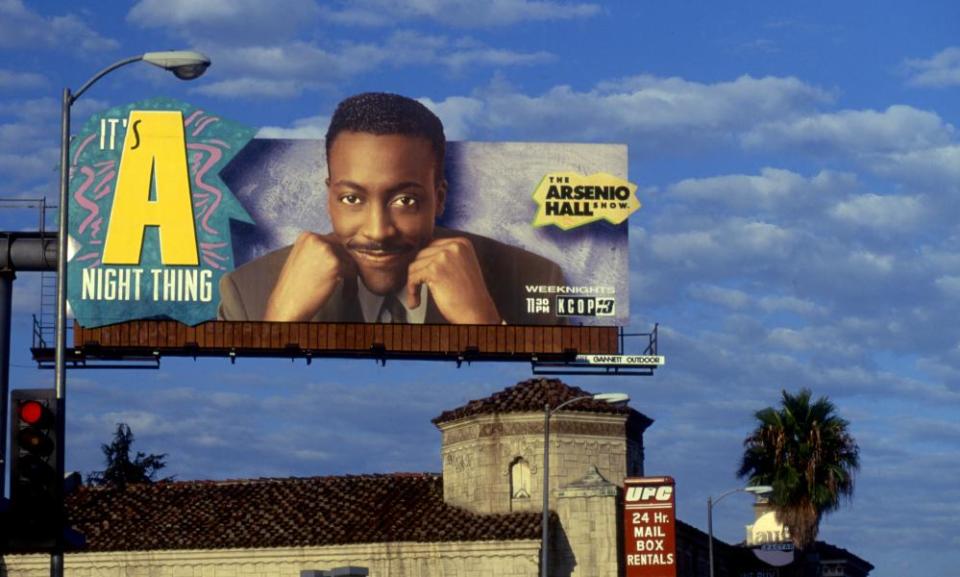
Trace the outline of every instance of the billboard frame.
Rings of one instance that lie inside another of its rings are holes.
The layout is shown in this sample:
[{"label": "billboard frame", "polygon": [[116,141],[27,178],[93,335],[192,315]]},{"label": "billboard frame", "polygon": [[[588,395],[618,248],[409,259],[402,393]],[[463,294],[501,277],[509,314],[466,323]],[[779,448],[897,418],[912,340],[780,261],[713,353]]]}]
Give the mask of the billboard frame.
[{"label": "billboard frame", "polygon": [[[535,374],[651,375],[659,365],[585,364],[580,358],[586,355],[621,356],[628,337],[640,335],[648,337],[647,348],[641,355],[657,355],[657,326],[649,333],[626,333],[622,327],[572,326],[438,325],[354,323],[277,323],[257,321],[233,322],[211,321],[192,327],[173,321],[148,320],[128,322],[90,329],[73,324],[73,346],[67,349],[67,361],[71,368],[158,368],[161,357],[218,358],[265,358],[304,359],[309,365],[315,359],[371,359],[384,366],[388,360],[428,360],[453,361],[458,367],[475,362],[530,362]],[[54,349],[45,342],[35,316],[31,352],[40,369],[52,367]]]}]

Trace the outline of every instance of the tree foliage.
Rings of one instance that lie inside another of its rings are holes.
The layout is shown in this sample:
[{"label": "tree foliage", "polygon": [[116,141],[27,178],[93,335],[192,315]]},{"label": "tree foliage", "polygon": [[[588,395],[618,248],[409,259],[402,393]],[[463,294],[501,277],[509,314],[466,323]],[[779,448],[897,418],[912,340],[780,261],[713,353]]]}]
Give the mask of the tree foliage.
[{"label": "tree foliage", "polygon": [[[99,486],[113,486],[122,489],[130,484],[147,483],[154,482],[159,471],[165,467],[166,454],[146,454],[138,451],[132,460],[130,454],[134,436],[129,426],[124,423],[118,423],[113,440],[110,444],[100,445],[105,457],[106,469],[89,473],[87,480],[89,484]],[[171,478],[164,478],[159,480],[168,480]]]},{"label": "tree foliage", "polygon": [[803,389],[794,396],[783,390],[779,408],[769,407],[754,413],[759,425],[744,441],[745,449],[738,475],[754,485],[771,485],[774,491],[769,498],[778,520],[786,527],[798,548],[805,549],[815,541],[822,516],[839,508],[841,499],[853,497],[854,475],[859,468],[859,448],[848,429],[849,422],[835,414],[835,406],[824,396],[812,402],[810,389]]}]

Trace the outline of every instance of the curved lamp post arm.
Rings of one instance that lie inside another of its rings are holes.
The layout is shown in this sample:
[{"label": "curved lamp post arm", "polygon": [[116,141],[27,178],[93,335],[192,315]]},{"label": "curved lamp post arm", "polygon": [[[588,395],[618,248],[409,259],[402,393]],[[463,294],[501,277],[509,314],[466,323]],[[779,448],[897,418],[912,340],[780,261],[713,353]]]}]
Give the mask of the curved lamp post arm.
[{"label": "curved lamp post arm", "polygon": [[94,75],[89,79],[75,92],[71,94],[71,104],[75,101],[89,88],[100,79],[114,70],[123,66],[139,61],[143,59],[143,55],[137,55],[116,62],[106,67]]},{"label": "curved lamp post arm", "polygon": [[738,487],[725,492],[715,499],[711,496],[708,496],[707,505],[708,539],[708,545],[709,573],[710,577],[714,577],[713,533],[712,512],[714,506],[727,496],[739,492],[745,492],[760,496],[767,495],[773,491],[773,487],[763,485],[758,486]]}]

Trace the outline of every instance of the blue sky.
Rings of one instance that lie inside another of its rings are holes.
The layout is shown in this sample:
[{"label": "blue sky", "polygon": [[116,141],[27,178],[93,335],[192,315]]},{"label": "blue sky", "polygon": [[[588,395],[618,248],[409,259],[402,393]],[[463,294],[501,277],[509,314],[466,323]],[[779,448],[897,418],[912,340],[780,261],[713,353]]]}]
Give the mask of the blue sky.
[{"label": "blue sky", "polygon": [[[143,51],[187,47],[207,52],[214,64],[202,79],[186,84],[144,64],[109,75],[76,104],[75,118],[150,96],[175,96],[276,136],[319,136],[336,101],[362,90],[387,90],[420,98],[442,116],[451,139],[626,143],[643,208],[631,218],[631,326],[644,331],[657,321],[668,364],[652,378],[568,378],[569,383],[594,391],[625,390],[635,408],[656,419],[647,436],[647,472],[677,477],[680,517],[704,528],[706,499],[738,485],[734,472],[755,410],[777,402],[780,390],[806,386],[834,401],[861,445],[862,464],[854,500],[822,523],[821,536],[875,563],[875,576],[955,575],[960,564],[960,417],[960,229],[957,225],[960,172],[960,28],[960,6],[951,2],[586,2],[505,0],[483,3],[452,0],[329,2],[302,0],[145,0],[122,3],[0,1],[0,197],[55,199],[59,94],[114,60]],[[68,468],[88,472],[102,466],[99,448],[119,420],[132,425],[141,450],[168,453],[169,473],[185,479],[439,470],[439,434],[428,421],[442,411],[529,377],[525,365],[490,365],[456,369],[452,364],[345,362],[170,360],[158,371],[70,372]],[[53,378],[29,363],[30,314],[38,310],[39,277],[23,273],[15,284],[14,386],[43,386]],[[735,495],[717,507],[718,536],[737,542],[751,518],[748,497]],[[35,228],[35,214],[5,210],[0,218],[7,228]]]}]

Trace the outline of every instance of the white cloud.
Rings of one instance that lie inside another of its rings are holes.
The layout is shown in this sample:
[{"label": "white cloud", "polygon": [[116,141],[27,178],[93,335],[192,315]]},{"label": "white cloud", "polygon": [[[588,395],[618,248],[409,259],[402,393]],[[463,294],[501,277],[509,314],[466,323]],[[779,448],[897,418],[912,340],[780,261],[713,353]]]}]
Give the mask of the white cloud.
[{"label": "white cloud", "polygon": [[11,48],[33,48],[37,47],[56,48],[89,52],[111,51],[120,47],[118,42],[100,35],[78,17],[72,14],[60,16],[45,17],[28,9],[21,0],[0,0],[0,47]]},{"label": "white cloud", "polygon": [[300,41],[273,45],[257,45],[249,44],[240,47],[218,48],[215,63],[218,68],[223,68],[229,76],[233,72],[242,72],[254,77],[267,77],[282,80],[307,80],[315,76],[323,77],[325,71],[332,68],[334,73],[327,73],[328,76],[336,76],[342,73],[343,60],[350,57],[332,53],[313,44]]},{"label": "white cloud", "polygon": [[[457,96],[455,108],[471,112],[459,118],[471,134],[507,130],[526,139],[537,138],[616,141],[629,138],[636,145],[659,149],[668,144],[706,145],[752,127],[761,122],[799,115],[830,99],[830,94],[792,78],[742,76],[733,81],[705,84],[682,79],[642,75],[598,84],[590,90],[578,91],[567,85],[556,86],[537,96],[531,96],[497,86],[469,97]],[[431,104],[441,108],[447,101],[439,101]]]},{"label": "white cloud", "polygon": [[934,281],[935,286],[942,291],[949,298],[955,299],[960,297],[960,276],[952,275],[938,277]]},{"label": "white cloud", "polygon": [[771,223],[733,217],[707,230],[668,232],[651,236],[649,246],[653,255],[659,259],[679,264],[687,268],[697,268],[701,266],[729,266],[734,263],[751,263],[775,261],[788,257],[796,242],[795,234],[789,230]]},{"label": "white cloud", "polygon": [[205,84],[195,90],[201,93],[224,97],[253,97],[284,98],[297,96],[303,92],[333,85],[353,76],[389,66],[440,66],[453,74],[475,66],[528,66],[551,60],[553,56],[545,52],[518,52],[493,48],[469,38],[452,39],[445,36],[428,36],[409,31],[397,31],[380,43],[342,43],[327,49],[311,42],[295,41],[269,45],[250,45],[234,47],[218,44],[203,47],[215,63],[214,74],[226,79]]},{"label": "white cloud", "polygon": [[41,74],[26,72],[22,72],[0,69],[0,91],[15,90],[21,90],[42,87],[47,84],[47,79]]},{"label": "white cloud", "polygon": [[504,26],[526,21],[547,21],[573,19],[590,17],[600,12],[600,6],[592,3],[564,2],[545,0],[493,0],[485,2],[476,2],[469,0],[420,0],[416,2],[408,2],[401,0],[360,0],[348,3],[342,2],[342,9],[328,8],[324,10],[325,17],[333,23],[366,26],[392,26],[401,21],[417,19],[427,19],[454,26],[471,28],[475,27]]},{"label": "white cloud", "polygon": [[56,178],[56,170],[59,163],[59,147],[56,128],[58,120],[58,104],[52,97],[27,100],[8,100],[0,103],[0,166],[0,175],[9,182],[15,183],[18,189],[25,183],[41,180],[51,186],[51,191]]},{"label": "white cloud", "polygon": [[9,179],[15,184],[36,179],[40,174],[48,177],[52,192],[52,186],[55,180],[59,157],[59,150],[56,146],[29,154],[0,153],[0,174]]},{"label": "white cloud", "polygon": [[822,314],[826,312],[827,308],[810,300],[793,297],[764,296],[759,299],[759,305],[762,310],[769,312],[785,311],[803,315],[816,314]]},{"label": "white cloud", "polygon": [[249,42],[252,37],[261,42],[273,39],[289,38],[303,27],[316,20],[319,10],[313,0],[140,0],[128,13],[127,18],[129,22],[148,28],[166,28],[175,33],[196,40],[213,37],[220,41],[241,44]]},{"label": "white cloud", "polygon": [[483,112],[483,103],[476,99],[465,97],[450,97],[440,102],[435,102],[427,98],[419,99],[422,103],[434,112],[443,122],[445,134],[448,140],[466,140],[470,133],[470,127]]},{"label": "white cloud", "polygon": [[834,218],[842,222],[865,228],[870,228],[882,231],[892,230],[897,231],[909,230],[922,224],[923,220],[927,213],[921,198],[913,196],[862,194],[838,203],[829,210],[829,214]]},{"label": "white cloud", "polygon": [[519,66],[528,66],[548,62],[554,59],[553,55],[544,51],[525,53],[486,47],[478,47],[455,50],[445,55],[438,55],[436,60],[453,71],[461,71],[472,66],[491,66],[496,67]]},{"label": "white cloud", "polygon": [[244,77],[203,84],[193,91],[202,94],[227,98],[291,98],[299,95],[310,84],[293,80],[279,80]]},{"label": "white cloud", "polygon": [[816,153],[827,154],[839,151],[855,154],[868,154],[907,151],[948,144],[954,132],[953,126],[945,122],[935,113],[921,110],[905,105],[894,105],[881,112],[873,110],[845,110],[840,112],[816,114],[788,119],[762,122],[742,136],[742,143],[748,148],[800,148]]},{"label": "white cloud", "polygon": [[908,83],[913,86],[932,87],[946,87],[960,85],[960,47],[954,46],[945,49],[928,59],[909,59],[905,61],[904,66],[909,76]]},{"label": "white cloud", "polygon": [[821,203],[839,190],[857,187],[855,175],[825,170],[810,178],[789,170],[766,167],[757,175],[738,174],[686,179],[668,187],[667,192],[688,203],[696,203],[700,208],[705,204],[712,206],[726,206],[733,210],[746,211],[778,211]]},{"label": "white cloud", "polygon": [[422,66],[439,64],[454,72],[459,72],[471,66],[505,67],[510,66],[528,66],[543,63],[553,59],[552,55],[544,51],[528,52],[520,52],[490,47],[470,37],[465,37],[454,39],[441,35],[427,35],[407,30],[394,32],[383,44],[371,44],[349,45],[343,50],[344,57],[353,64],[348,68],[357,68],[359,64],[372,62],[394,65],[405,65]]},{"label": "white cloud", "polygon": [[100,415],[98,419],[101,425],[105,427],[114,427],[120,423],[127,424],[135,434],[145,436],[176,433],[182,424],[168,419],[160,413],[144,410],[124,410],[122,411],[107,412]]},{"label": "white cloud", "polygon": [[325,137],[330,118],[328,116],[319,115],[296,120],[291,127],[264,126],[258,132],[256,136],[258,138],[310,139],[321,139]]},{"label": "white cloud", "polygon": [[695,285],[690,288],[690,295],[698,299],[717,304],[732,309],[742,309],[748,307],[752,300],[749,294],[741,290],[728,288],[712,285]]},{"label": "white cloud", "polygon": [[912,183],[941,191],[960,191],[960,144],[949,144],[947,145],[894,153],[878,157],[872,164],[872,168],[881,175],[897,177]]},{"label": "white cloud", "polygon": [[893,254],[885,254],[873,252],[869,250],[855,250],[848,254],[846,259],[848,267],[842,269],[847,274],[858,272],[867,275],[879,275],[883,276],[887,275],[893,271],[896,259]]}]

